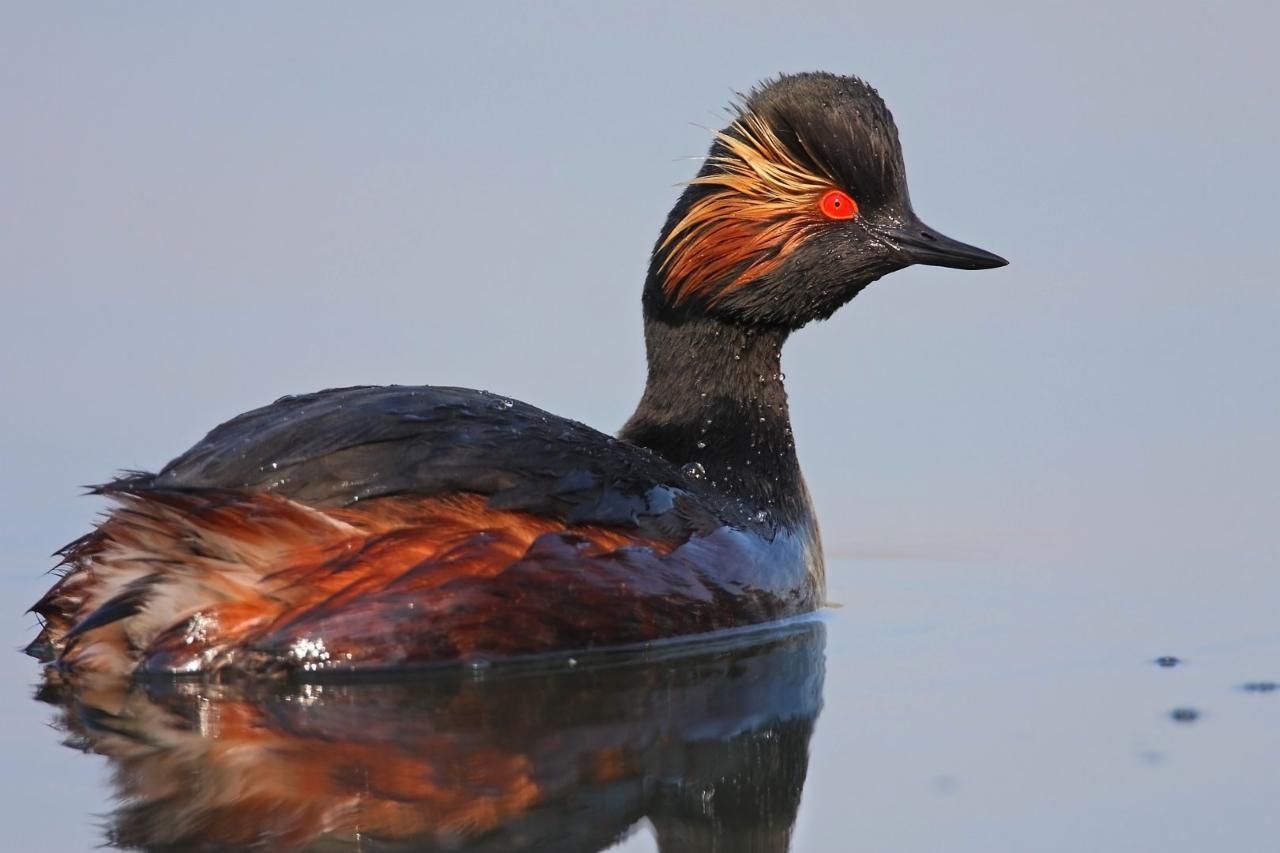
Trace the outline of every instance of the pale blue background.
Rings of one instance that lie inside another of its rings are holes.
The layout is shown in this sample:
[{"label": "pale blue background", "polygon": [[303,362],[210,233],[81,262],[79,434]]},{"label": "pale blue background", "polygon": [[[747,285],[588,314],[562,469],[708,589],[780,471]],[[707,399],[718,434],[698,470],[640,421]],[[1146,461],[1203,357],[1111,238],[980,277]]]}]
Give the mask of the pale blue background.
[{"label": "pale blue background", "polygon": [[[489,388],[611,430],[628,416],[644,379],[638,296],[656,230],[735,91],[779,70],[857,72],[878,87],[898,117],[916,209],[933,226],[1010,258],[1003,271],[907,270],[875,285],[832,321],[801,333],[784,358],[802,461],[819,507],[840,597],[861,602],[878,571],[891,579],[964,558],[1022,615],[990,649],[1016,655],[1027,629],[1050,622],[1086,637],[1136,630],[1133,654],[1160,653],[1183,625],[1211,638],[1237,629],[1269,636],[1255,674],[1276,677],[1280,480],[1280,243],[1276,35],[1280,18],[1273,3],[879,3],[411,4],[4,4],[0,33],[0,530],[3,645],[26,643],[35,622],[17,614],[42,591],[48,551],[81,533],[98,507],[76,489],[125,467],[156,468],[221,419],[285,393],[352,383],[447,383]],[[4,654],[1,807],[13,849],[78,850],[97,842],[92,814],[107,811],[92,761],[55,747],[42,710],[23,698],[35,667]],[[874,849],[936,849],[907,799],[893,798],[860,818]],[[1056,816],[1065,832],[1090,820],[1030,808],[1000,825],[1033,841]],[[814,849],[842,810],[837,799],[803,831]],[[1263,836],[1247,814],[1231,817],[1243,850]],[[833,649],[875,646],[874,636],[833,632]],[[941,675],[942,658],[919,652],[914,678]],[[902,709],[862,709],[866,726],[902,720]],[[977,832],[948,836],[962,849],[995,849]],[[968,701],[998,714],[1001,694],[975,689]],[[819,762],[804,814],[830,789]],[[882,780],[908,759],[899,752],[868,768]],[[1083,814],[1133,827],[1085,796]],[[1111,617],[1071,603],[1114,597]],[[1125,598],[1145,590],[1175,590],[1154,603]],[[1224,764],[1223,791],[1242,777]],[[989,600],[971,588],[956,601]]]}]

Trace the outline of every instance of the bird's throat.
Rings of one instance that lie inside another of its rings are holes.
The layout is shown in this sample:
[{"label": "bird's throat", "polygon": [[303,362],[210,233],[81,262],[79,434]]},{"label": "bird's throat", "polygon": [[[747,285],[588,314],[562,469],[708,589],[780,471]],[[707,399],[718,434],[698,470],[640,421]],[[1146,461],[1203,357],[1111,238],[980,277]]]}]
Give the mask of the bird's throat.
[{"label": "bird's throat", "polygon": [[705,317],[672,319],[646,318],[645,334],[648,357],[648,380],[639,405],[619,437],[650,449],[708,481],[715,489],[757,508],[792,516],[808,508],[794,447],[781,366],[781,352],[787,330],[741,326]]}]

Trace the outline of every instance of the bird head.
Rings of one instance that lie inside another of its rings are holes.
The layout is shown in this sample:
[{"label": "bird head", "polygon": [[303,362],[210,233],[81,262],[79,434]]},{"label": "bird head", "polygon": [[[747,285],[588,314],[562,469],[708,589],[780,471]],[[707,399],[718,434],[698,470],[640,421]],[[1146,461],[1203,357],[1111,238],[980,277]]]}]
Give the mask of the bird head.
[{"label": "bird head", "polygon": [[785,75],[763,84],[742,98],[731,123],[716,135],[704,164],[671,212],[653,253],[644,302],[649,316],[711,315],[729,321],[793,329],[829,316],[874,280],[915,263],[964,269],[986,269],[1006,265],[1004,258],[945,236],[924,224],[911,208],[898,132],[888,109],[875,90],[857,78],[821,73]]}]

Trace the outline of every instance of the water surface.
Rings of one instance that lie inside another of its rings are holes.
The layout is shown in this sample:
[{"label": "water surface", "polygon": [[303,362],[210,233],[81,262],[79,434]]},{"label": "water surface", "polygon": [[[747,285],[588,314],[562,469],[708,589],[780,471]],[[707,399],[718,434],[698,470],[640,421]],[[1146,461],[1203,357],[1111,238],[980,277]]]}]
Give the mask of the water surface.
[{"label": "water surface", "polygon": [[582,850],[668,851],[727,850],[1267,850],[1280,830],[1273,803],[1280,776],[1280,692],[1280,629],[1273,620],[1277,586],[1269,562],[1239,563],[1207,585],[1204,565],[1166,562],[1161,582],[1101,558],[1039,565],[938,560],[838,560],[830,567],[836,606],[818,618],[751,636],[650,654],[445,672],[406,681],[215,687],[185,684],[63,693],[46,685],[40,702],[31,696],[38,669],[16,653],[6,658],[2,731],[22,776],[1,805],[17,849],[88,850],[105,843],[132,848],[263,839],[321,849]]}]

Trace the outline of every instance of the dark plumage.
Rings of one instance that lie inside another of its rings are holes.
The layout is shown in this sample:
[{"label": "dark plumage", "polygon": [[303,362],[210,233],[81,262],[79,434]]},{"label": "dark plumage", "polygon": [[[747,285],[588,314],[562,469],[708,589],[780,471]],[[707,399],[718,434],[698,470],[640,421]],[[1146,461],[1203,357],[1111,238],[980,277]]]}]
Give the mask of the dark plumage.
[{"label": "dark plumage", "polygon": [[437,496],[461,491],[488,496],[490,507],[538,513],[573,523],[626,525],[656,533],[664,516],[675,516],[678,492],[698,492],[701,502],[686,509],[696,517],[701,506],[725,508],[725,499],[654,453],[515,400],[472,389],[426,386],[374,386],[335,389],[285,398],[224,423],[154,476],[140,475],[128,480],[136,488],[220,488],[272,493],[316,507],[337,507],[391,495]]},{"label": "dark plumage", "polygon": [[915,262],[974,269],[1003,265],[1003,259],[932,232],[911,211],[895,126],[879,95],[856,78],[809,74],[780,77],[752,92],[670,214],[653,255],[643,297],[649,376],[642,400],[618,438],[485,391],[436,387],[347,388],[288,398],[228,421],[155,475],[133,474],[99,490],[119,504],[101,527],[66,550],[67,575],[33,608],[46,622],[32,649],[71,670],[264,671],[384,667],[639,642],[742,625],[811,610],[823,601],[823,568],[815,520],[796,460],[780,366],[780,349],[791,331],[828,316],[873,280]]}]

